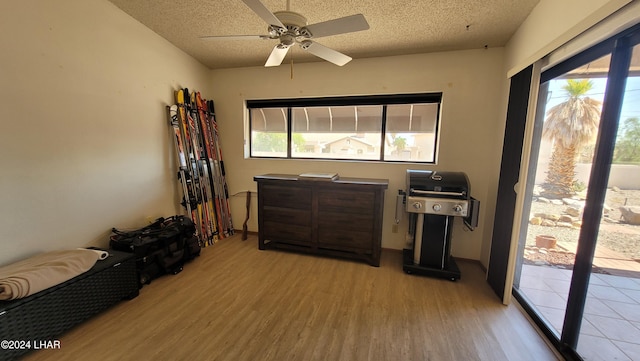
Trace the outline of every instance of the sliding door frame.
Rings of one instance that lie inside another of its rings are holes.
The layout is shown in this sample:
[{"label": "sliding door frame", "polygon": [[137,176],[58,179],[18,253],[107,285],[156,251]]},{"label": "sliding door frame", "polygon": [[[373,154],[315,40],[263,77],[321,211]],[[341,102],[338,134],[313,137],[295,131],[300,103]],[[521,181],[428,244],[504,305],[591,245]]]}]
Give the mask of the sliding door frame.
[{"label": "sliding door frame", "polygon": [[[542,73],[540,80],[540,96],[536,112],[534,128],[541,128],[544,117],[545,89],[549,81],[576,68],[611,53],[611,58],[593,162],[591,172],[576,255],[561,335],[559,339],[546,323],[527,302],[517,288],[513,287],[513,295],[560,352],[569,359],[581,359],[576,350],[587,296],[593,258],[595,251],[603,208],[619,123],[633,47],[640,43],[640,25],[636,25],[564,61]],[[530,179],[535,172],[535,164],[530,160],[525,197],[531,192]],[[534,150],[539,146],[539,140],[533,140]],[[530,202],[524,201],[525,209]]]},{"label": "sliding door frame", "polygon": [[521,157],[525,140],[527,119],[529,112],[534,65],[530,65],[512,77],[510,82],[509,97],[503,144],[496,208],[494,219],[492,240],[490,252],[490,262],[487,273],[487,281],[494,291],[501,299],[504,304],[509,304],[513,277],[513,261],[516,253],[512,246],[512,239],[513,225],[517,215],[517,195],[515,191],[520,174],[521,166]]},{"label": "sliding door frame", "polygon": [[587,193],[586,201],[573,272],[561,340],[565,344],[573,349],[577,348],[578,338],[586,300],[593,259],[595,252],[600,225],[618,129],[620,115],[625,91],[633,45],[628,37],[621,37],[616,40],[612,53],[600,122],[596,146]]}]

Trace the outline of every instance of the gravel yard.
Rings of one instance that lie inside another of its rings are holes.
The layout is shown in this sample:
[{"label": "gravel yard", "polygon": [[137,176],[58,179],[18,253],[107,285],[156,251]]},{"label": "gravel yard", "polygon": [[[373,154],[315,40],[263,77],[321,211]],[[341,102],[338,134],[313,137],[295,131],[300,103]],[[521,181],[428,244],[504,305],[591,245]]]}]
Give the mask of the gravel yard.
[{"label": "gravel yard", "polygon": [[[630,190],[608,189],[605,202],[605,215],[600,224],[598,240],[598,247],[604,247],[622,254],[629,258],[640,262],[640,226],[623,223],[619,208],[624,205],[633,206],[640,206],[640,190]],[[525,250],[525,263],[534,264],[549,264],[564,268],[572,268],[574,257],[580,230],[579,224],[562,223],[562,226],[548,226],[529,223],[527,231],[527,240]],[[530,215],[530,219],[537,215],[563,215],[569,206],[565,204],[546,203],[537,198],[532,203]],[[540,250],[535,247],[535,239],[536,235],[554,235],[558,241],[558,246],[550,250]],[[581,214],[573,218],[579,222],[581,218]]]}]

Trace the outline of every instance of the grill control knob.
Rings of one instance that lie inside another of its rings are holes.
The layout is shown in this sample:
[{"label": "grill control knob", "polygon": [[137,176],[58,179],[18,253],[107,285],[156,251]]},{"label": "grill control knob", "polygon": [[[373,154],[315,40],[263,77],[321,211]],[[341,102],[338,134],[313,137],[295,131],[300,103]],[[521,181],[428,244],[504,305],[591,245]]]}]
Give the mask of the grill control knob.
[{"label": "grill control knob", "polygon": [[442,206],[439,204],[437,203],[433,205],[432,208],[433,210],[437,212],[441,210]]},{"label": "grill control knob", "polygon": [[462,206],[458,204],[453,207],[454,212],[460,213],[462,210]]},{"label": "grill control knob", "polygon": [[418,210],[422,208],[422,204],[419,202],[414,202],[416,203],[412,203],[414,204],[412,205],[414,209]]}]

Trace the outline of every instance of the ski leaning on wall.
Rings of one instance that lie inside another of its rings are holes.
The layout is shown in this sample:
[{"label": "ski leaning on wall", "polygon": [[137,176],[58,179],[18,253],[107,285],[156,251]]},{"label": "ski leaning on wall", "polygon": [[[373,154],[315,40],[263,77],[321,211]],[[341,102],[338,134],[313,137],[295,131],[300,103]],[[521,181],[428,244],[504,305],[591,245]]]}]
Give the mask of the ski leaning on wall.
[{"label": "ski leaning on wall", "polygon": [[183,195],[182,205],[196,226],[197,234],[202,246],[211,245],[220,239],[233,235],[234,231],[229,206],[229,197],[223,160],[219,140],[218,131],[213,103],[202,98],[199,92],[190,92],[185,88],[175,92],[175,105],[167,106],[167,110],[176,152],[178,181]]}]

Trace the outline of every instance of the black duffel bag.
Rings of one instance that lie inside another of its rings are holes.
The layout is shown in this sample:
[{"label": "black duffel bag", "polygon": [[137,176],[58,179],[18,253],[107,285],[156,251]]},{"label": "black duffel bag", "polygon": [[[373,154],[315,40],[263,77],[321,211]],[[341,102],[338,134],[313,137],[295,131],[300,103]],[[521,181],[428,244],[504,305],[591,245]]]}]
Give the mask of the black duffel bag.
[{"label": "black duffel bag", "polygon": [[110,239],[110,247],[115,250],[134,253],[139,277],[140,287],[161,275],[167,273],[176,274],[181,271],[185,262],[199,255],[200,251],[200,245],[195,234],[195,227],[190,218],[180,215],[164,218],[160,218],[151,224],[142,228],[133,230],[120,230],[113,227]]}]

